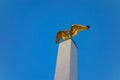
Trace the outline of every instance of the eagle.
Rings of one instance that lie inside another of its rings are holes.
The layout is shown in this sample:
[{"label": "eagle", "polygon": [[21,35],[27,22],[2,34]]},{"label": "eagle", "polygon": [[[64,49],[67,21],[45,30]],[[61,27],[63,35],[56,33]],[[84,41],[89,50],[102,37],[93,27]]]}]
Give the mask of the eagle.
[{"label": "eagle", "polygon": [[88,25],[89,26],[85,26],[78,24],[74,24],[72,25],[70,30],[60,31],[57,33],[56,38],[56,43],[60,43],[59,42],[60,39],[65,40],[66,40],[70,39],[78,34],[78,32],[85,30],[87,30],[91,27]]}]

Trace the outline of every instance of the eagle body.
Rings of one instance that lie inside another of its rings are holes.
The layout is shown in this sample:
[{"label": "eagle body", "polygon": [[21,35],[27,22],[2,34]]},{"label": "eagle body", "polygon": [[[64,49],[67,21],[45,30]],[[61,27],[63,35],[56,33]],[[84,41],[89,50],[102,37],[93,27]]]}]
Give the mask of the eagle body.
[{"label": "eagle body", "polygon": [[66,40],[70,38],[71,38],[68,30],[64,31],[59,31],[57,34],[56,39],[56,43],[59,43],[60,38],[61,39]]}]

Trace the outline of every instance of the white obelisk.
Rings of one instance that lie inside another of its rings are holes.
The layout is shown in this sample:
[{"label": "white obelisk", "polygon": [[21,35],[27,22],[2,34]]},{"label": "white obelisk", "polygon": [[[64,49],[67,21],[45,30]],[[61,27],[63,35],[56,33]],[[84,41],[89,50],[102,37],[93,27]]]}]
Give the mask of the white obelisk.
[{"label": "white obelisk", "polygon": [[60,43],[59,44],[58,53],[56,65],[55,75],[54,80],[77,80],[77,47],[73,40],[71,39],[64,41]]}]

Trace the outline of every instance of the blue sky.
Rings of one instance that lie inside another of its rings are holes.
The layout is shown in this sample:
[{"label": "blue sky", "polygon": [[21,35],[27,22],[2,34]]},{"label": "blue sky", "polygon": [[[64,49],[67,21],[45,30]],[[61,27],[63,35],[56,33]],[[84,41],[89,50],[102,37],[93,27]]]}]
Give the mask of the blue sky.
[{"label": "blue sky", "polygon": [[90,25],[91,29],[88,31],[84,31],[78,34],[74,39],[77,44],[78,48],[78,80],[120,80],[120,35],[120,9],[119,0],[1,0],[0,3],[0,59],[0,80],[54,80],[54,76],[57,54],[58,46],[55,42],[56,33],[61,30],[69,29],[71,25],[75,23],[85,25]]}]

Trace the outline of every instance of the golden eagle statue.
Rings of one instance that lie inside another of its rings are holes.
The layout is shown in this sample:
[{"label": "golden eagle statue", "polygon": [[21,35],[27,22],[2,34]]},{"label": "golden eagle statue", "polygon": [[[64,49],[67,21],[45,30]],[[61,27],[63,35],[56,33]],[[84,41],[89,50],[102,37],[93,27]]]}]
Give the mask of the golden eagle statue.
[{"label": "golden eagle statue", "polygon": [[74,24],[72,25],[70,30],[63,31],[59,31],[56,36],[56,43],[60,43],[59,42],[60,39],[67,40],[77,35],[79,31],[87,30],[91,27],[89,26],[85,26],[78,24]]}]

